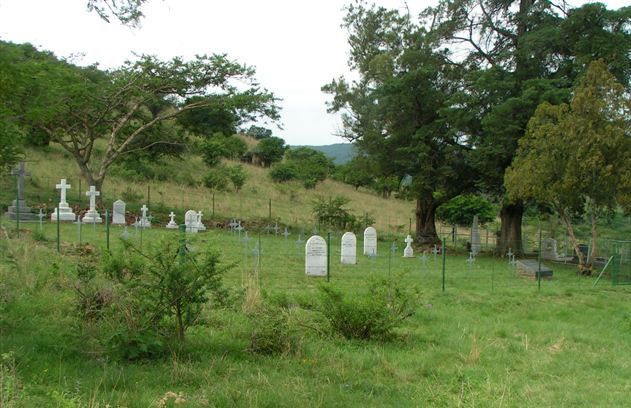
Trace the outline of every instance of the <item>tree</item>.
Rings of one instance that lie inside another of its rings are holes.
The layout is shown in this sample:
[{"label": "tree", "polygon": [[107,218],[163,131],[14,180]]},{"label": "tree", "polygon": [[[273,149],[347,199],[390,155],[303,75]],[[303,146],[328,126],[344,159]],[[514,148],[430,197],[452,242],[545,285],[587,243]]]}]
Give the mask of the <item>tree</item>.
[{"label": "tree", "polygon": [[206,107],[187,111],[178,116],[177,121],[186,130],[200,137],[209,137],[218,133],[228,136],[235,134],[237,125],[239,120],[238,116],[225,105],[226,100],[220,96],[205,98],[201,96],[196,96],[187,99],[186,103],[204,102],[204,98],[208,104]]},{"label": "tree", "polygon": [[572,244],[579,259],[579,267],[582,273],[590,273],[591,269],[579,248],[572,222],[573,218],[587,211],[591,218],[592,232],[591,258],[597,254],[597,233],[596,220],[601,211],[615,208],[618,202],[626,200],[631,194],[631,184],[627,178],[631,171],[631,142],[629,131],[629,119],[631,112],[631,101],[626,89],[611,75],[603,61],[591,63],[576,89],[570,104],[553,105],[548,103],[541,104],[529,122],[526,134],[520,141],[516,157],[506,173],[506,187],[511,197],[518,199],[531,199],[552,206],[566,227]]},{"label": "tree", "polygon": [[137,26],[144,15],[141,10],[142,5],[148,0],[87,0],[87,7],[89,11],[96,12],[100,18],[109,23],[111,18],[114,17],[119,20],[122,24],[126,24],[132,26]]},{"label": "tree", "polygon": [[332,95],[333,99],[329,104],[329,112],[343,112],[344,136],[357,145],[359,153],[370,159],[376,178],[383,181],[383,193],[386,197],[404,178],[412,180],[408,196],[416,201],[416,242],[427,244],[440,243],[435,226],[435,211],[439,204],[466,189],[471,172],[456,172],[457,168],[466,167],[467,148],[458,134],[452,133],[440,116],[440,112],[452,91],[452,76],[458,77],[448,63],[444,51],[436,50],[435,37],[422,26],[412,22],[410,18],[395,11],[374,7],[366,8],[362,2],[348,7],[344,25],[349,32],[350,57],[349,65],[359,76],[358,80],[350,83],[341,77],[323,87],[323,91]]},{"label": "tree", "polygon": [[250,126],[250,127],[245,133],[250,136],[258,140],[270,137],[272,136],[272,130],[266,128],[253,125]]},{"label": "tree", "polygon": [[281,138],[272,136],[261,140],[255,149],[255,154],[257,154],[260,158],[264,167],[268,167],[272,164],[281,160],[284,156],[285,152],[289,147],[285,145],[285,141]]},{"label": "tree", "polygon": [[371,169],[370,162],[364,155],[357,155],[350,160],[349,162],[342,165],[336,166],[336,170],[333,176],[334,179],[354,186],[357,191],[359,187],[370,187],[374,181],[373,170]]},{"label": "tree", "polygon": [[[169,144],[174,142],[142,137],[157,126],[186,112],[212,105],[221,97],[238,117],[248,121],[261,116],[278,120],[278,112],[273,94],[259,87],[254,78],[255,69],[230,60],[226,55],[199,56],[188,62],[178,58],[165,62],[151,56],[141,56],[136,62],[127,62],[120,68],[110,72],[99,71],[95,66],[82,68],[57,60],[47,63],[34,79],[40,92],[25,109],[24,123],[45,132],[53,142],[58,143],[72,155],[88,183],[100,190],[109,168],[123,155],[148,149],[158,144]],[[94,154],[97,140],[104,140],[104,149],[99,155]],[[203,97],[190,100],[194,96]]]},{"label": "tree", "polygon": [[485,0],[443,0],[436,8],[429,8],[424,12],[442,46],[457,46],[466,57],[452,63],[464,67],[460,91],[450,100],[450,108],[442,111],[452,128],[469,138],[473,147],[471,161],[480,176],[477,185],[479,189],[504,199],[500,213],[501,233],[498,246],[501,253],[511,247],[514,252],[521,252],[521,223],[524,209],[522,201],[513,202],[506,199],[503,183],[505,170],[511,164],[520,138],[524,135],[528,121],[539,104],[545,101],[555,104],[567,101],[576,76],[585,68],[585,62],[593,58],[602,58],[616,68],[616,74],[621,79],[629,74],[629,51],[630,39],[628,25],[631,8],[608,12],[602,4],[586,5],[576,10],[567,10],[565,2],[526,0],[505,1]]}]

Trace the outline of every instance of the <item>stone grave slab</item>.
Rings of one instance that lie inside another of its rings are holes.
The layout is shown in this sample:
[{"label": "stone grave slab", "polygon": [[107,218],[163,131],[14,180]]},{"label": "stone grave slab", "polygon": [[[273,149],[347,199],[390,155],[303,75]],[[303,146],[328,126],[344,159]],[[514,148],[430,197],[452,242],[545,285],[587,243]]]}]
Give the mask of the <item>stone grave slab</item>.
[{"label": "stone grave slab", "polygon": [[112,215],[113,213],[112,224],[115,225],[126,225],[126,220],[125,216],[126,212],[126,203],[119,199],[113,203],[113,210]]},{"label": "stone grave slab", "polygon": [[352,232],[347,232],[342,236],[341,243],[341,264],[357,264],[356,255],[356,242],[357,240],[355,234]]},{"label": "stone grave slab", "polygon": [[377,255],[377,232],[374,227],[367,227],[364,231],[364,255],[368,255],[370,256]]},{"label": "stone grave slab", "polygon": [[324,238],[315,234],[307,240],[305,247],[305,273],[309,276],[327,276],[327,244]]},{"label": "stone grave slab", "polygon": [[[523,276],[533,278],[535,279],[538,278],[539,264],[537,260],[529,259],[522,260],[516,260],[516,267],[517,273]],[[541,266],[541,278],[552,278],[554,272],[550,268],[542,263]]]}]

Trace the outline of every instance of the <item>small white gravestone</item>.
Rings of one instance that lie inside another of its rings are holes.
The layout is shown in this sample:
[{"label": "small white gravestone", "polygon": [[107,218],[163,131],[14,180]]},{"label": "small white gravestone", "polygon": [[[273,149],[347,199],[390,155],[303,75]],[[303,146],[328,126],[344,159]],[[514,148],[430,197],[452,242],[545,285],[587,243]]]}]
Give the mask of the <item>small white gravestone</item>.
[{"label": "small white gravestone", "polygon": [[364,232],[364,255],[372,256],[377,255],[377,233],[374,227],[367,227]]},{"label": "small white gravestone", "polygon": [[144,203],[141,209],[141,217],[139,221],[139,226],[142,228],[151,228],[151,221],[147,215],[148,210],[149,210],[147,206]]},{"label": "small white gravestone", "polygon": [[406,246],[404,250],[404,254],[403,256],[407,258],[411,258],[414,257],[413,253],[413,249],[411,245],[413,241],[413,240],[410,235],[407,235],[406,240],[405,238]]},{"label": "small white gravestone", "polygon": [[198,232],[197,227],[197,221],[198,217],[197,212],[193,210],[190,210],[185,213],[185,218],[186,232],[189,233],[196,233]]},{"label": "small white gravestone", "polygon": [[478,216],[474,215],[472,224],[471,233],[471,252],[473,252],[473,256],[476,256],[480,251],[481,246],[480,235]]},{"label": "small white gravestone", "polygon": [[356,264],[356,235],[352,232],[347,232],[342,236],[341,243],[341,264]]},{"label": "small white gravestone", "polygon": [[320,236],[314,235],[306,241],[305,250],[305,274],[311,276],[327,276],[327,245],[325,240]]},{"label": "small white gravestone", "polygon": [[126,203],[121,200],[118,200],[113,203],[113,213],[112,225],[126,225],[125,212],[126,214]]},{"label": "small white gravestone", "polygon": [[166,226],[166,228],[171,229],[177,229],[178,227],[177,223],[175,221],[175,214],[171,211],[169,215],[170,219],[169,223]]},{"label": "small white gravestone", "polygon": [[66,179],[61,179],[60,184],[56,184],[56,189],[59,189],[61,193],[60,196],[59,210],[59,214],[57,214],[57,207],[51,215],[51,221],[75,221],[76,216],[71,209],[66,201],[66,191],[71,188],[71,185],[66,183]]},{"label": "small white gravestone", "polygon": [[91,223],[93,224],[98,223],[102,223],[102,219],[101,219],[100,215],[96,209],[96,196],[100,195],[100,191],[96,191],[95,186],[90,186],[90,190],[86,192],[86,196],[90,196],[90,208],[88,212],[84,216],[82,219],[82,223]]},{"label": "small white gravestone", "polygon": [[202,211],[198,211],[200,212],[197,212],[197,216],[196,227],[198,231],[205,231],[206,229],[206,228],[202,222],[202,218],[203,214]]}]

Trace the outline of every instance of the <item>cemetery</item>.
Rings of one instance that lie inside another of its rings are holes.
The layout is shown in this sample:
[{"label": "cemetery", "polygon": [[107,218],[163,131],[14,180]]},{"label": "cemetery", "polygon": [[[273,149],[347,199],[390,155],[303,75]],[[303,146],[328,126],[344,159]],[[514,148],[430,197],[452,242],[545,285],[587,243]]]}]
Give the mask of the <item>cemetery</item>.
[{"label": "cemetery", "polygon": [[[0,281],[0,408],[37,407],[500,407],[629,406],[631,328],[631,140],[629,132],[631,19],[628,7],[612,8],[612,3],[442,1],[431,5],[316,2],[293,7],[277,2],[214,3],[143,0],[82,0],[83,12],[70,5],[26,0],[0,5]],[[341,49],[334,38],[347,39]],[[347,64],[334,65],[341,54]]]}]

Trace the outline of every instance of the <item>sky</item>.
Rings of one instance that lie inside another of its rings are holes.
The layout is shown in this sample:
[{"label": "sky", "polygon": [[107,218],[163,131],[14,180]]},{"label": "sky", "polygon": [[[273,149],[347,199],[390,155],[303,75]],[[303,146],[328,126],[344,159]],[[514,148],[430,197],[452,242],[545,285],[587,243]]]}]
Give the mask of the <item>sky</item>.
[{"label": "sky", "polygon": [[[346,32],[341,26],[344,13],[343,6],[351,1],[335,0],[301,1],[295,0],[150,0],[143,7],[144,18],[139,28],[132,28],[113,22],[108,24],[86,8],[87,0],[0,0],[0,40],[18,43],[29,42],[41,49],[52,51],[59,57],[70,57],[75,64],[84,65],[98,63],[103,68],[114,68],[138,54],[153,54],[164,60],[177,56],[191,58],[198,54],[226,53],[231,58],[256,68],[258,81],[280,98],[282,130],[273,124],[258,123],[273,130],[274,135],[282,137],[289,145],[321,145],[346,142],[338,135],[341,125],[339,116],[326,113],[325,102],[330,98],[321,92],[321,86],[340,76],[350,76],[347,64],[348,50]],[[403,0],[373,0],[376,4],[404,11],[407,3]],[[437,0],[421,1],[407,0],[410,12],[414,15]],[[603,1],[610,9],[628,5],[628,0]],[[583,1],[569,1],[575,6]]]}]

